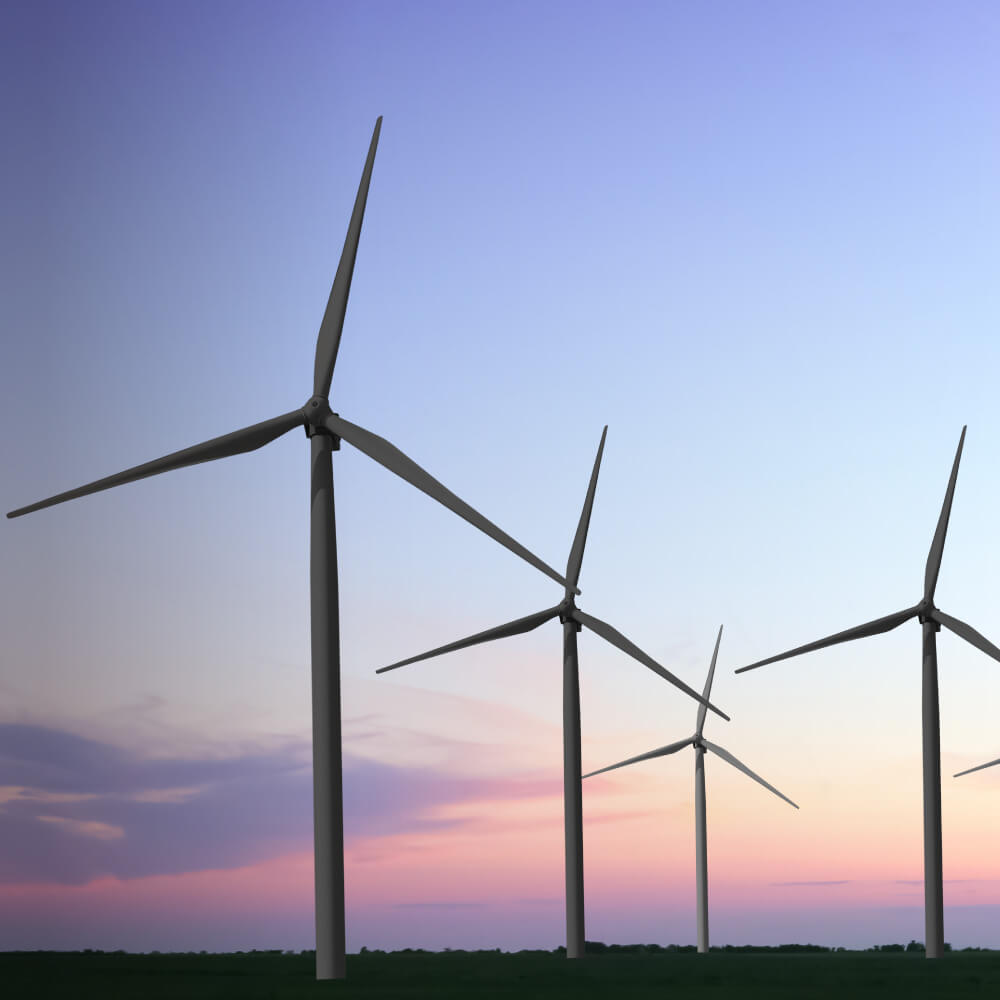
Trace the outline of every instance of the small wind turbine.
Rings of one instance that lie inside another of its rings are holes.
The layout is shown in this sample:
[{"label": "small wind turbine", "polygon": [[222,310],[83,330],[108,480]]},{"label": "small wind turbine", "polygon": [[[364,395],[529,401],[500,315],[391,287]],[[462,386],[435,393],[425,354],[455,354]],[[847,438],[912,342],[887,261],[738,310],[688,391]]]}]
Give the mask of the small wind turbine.
[{"label": "small wind turbine", "polygon": [[489,641],[528,632],[557,616],[563,625],[564,814],[566,887],[567,958],[583,958],[585,949],[584,922],[582,803],[579,677],[576,634],[585,626],[653,671],[728,721],[729,717],[708,702],[707,693],[702,697],[659,664],[609,624],[584,613],[575,606],[574,595],[580,572],[607,430],[604,426],[585,501],[567,564],[565,598],[556,606],[378,669],[375,673],[381,673],[442,654]]},{"label": "small wind turbine", "polygon": [[328,395],[338,351],[382,117],[377,118],[345,242],[320,329],[315,354],[313,394],[303,407],[7,513],[11,518],[126,483],[183,467],[255,450],[301,425],[311,441],[310,561],[312,666],[316,960],[316,979],[344,978],[346,970],[345,948],[339,622],[332,458],[341,438],[463,518],[564,586],[565,579],[436,480],[386,440],[344,419],[331,410]]},{"label": "small wind turbine", "polygon": [[[698,710],[695,735],[685,739],[586,774],[586,778],[639,762],[676,753],[688,746],[695,747],[695,808],[698,952],[707,953],[709,949],[706,812],[704,766],[705,751],[711,751],[797,809],[797,805],[751,770],[727,751],[704,738],[702,734],[706,717],[705,704],[701,703]],[[710,695],[722,632],[720,627],[702,697],[707,700]]]},{"label": "small wind turbine", "polygon": [[736,674],[803,653],[848,641],[889,631],[916,616],[922,625],[922,714],[925,910],[926,958],[942,957],[944,950],[939,704],[938,696],[936,634],[942,625],[1000,662],[1000,650],[972,627],[938,609],[933,603],[966,430],[963,426],[944,501],[926,563],[923,597],[917,605],[740,668]]}]

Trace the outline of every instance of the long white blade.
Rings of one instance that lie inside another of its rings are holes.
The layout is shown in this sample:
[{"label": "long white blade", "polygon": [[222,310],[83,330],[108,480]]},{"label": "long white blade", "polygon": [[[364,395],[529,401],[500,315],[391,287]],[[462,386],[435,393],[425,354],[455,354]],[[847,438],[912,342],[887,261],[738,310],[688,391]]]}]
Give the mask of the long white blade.
[{"label": "long white blade", "polygon": [[885,617],[866,623],[774,656],[756,662],[736,670],[737,674],[804,653],[860,638],[878,634],[894,629],[918,613],[918,608],[915,606]]},{"label": "long white blade", "polygon": [[387,440],[347,421],[335,414],[329,414],[324,423],[329,430],[452,511],[566,588],[568,582],[553,569],[448,489]]},{"label": "long white blade", "polygon": [[675,753],[687,746],[692,745],[694,737],[689,737],[684,740],[656,749],[584,775],[581,777],[586,778],[638,762]]},{"label": "long white blade", "polygon": [[305,415],[300,409],[207,441],[101,479],[81,487],[56,495],[8,513],[7,517],[12,518],[80,497],[179,468],[215,460],[255,450],[293,429],[306,423]]},{"label": "long white blade", "polygon": [[1000,649],[969,625],[936,608],[928,615],[971,644],[996,660],[1000,662]]},{"label": "long white blade", "polygon": [[706,703],[709,709],[729,722],[730,717],[705,700],[695,691],[655,661],[647,654],[609,624],[584,613],[575,607],[571,613],[574,619],[647,667],[654,672],[680,689],[700,703]]},{"label": "long white blade", "polygon": [[556,606],[500,626],[495,627],[435,649],[377,669],[375,673],[381,673],[432,657],[478,644],[531,631],[560,613],[561,608]]},{"label": "long white blade", "polygon": [[578,583],[594,500],[602,456],[607,433],[607,425],[605,425],[602,434],[594,464],[591,477],[568,562],[566,575],[568,583],[574,587]]},{"label": "long white blade", "polygon": [[379,115],[376,122],[344,245],[317,339],[314,367],[314,396],[328,396],[341,337],[372,172],[382,119]]},{"label": "long white blade", "polygon": [[955,490],[958,470],[967,427],[963,426],[939,519],[928,555],[925,571],[925,589],[924,596],[926,600],[932,600],[935,592]]},{"label": "long white blade", "polygon": [[697,717],[696,735],[701,737],[707,712],[705,702],[707,702],[710,696],[723,627],[721,624],[716,642],[705,687],[703,691],[703,697],[705,700],[699,707]]},{"label": "long white blade", "polygon": [[998,759],[966,770],[955,774],[954,777],[957,777],[1000,764],[1000,757]]},{"label": "long white blade", "polygon": [[702,741],[705,747],[760,784],[797,809],[798,805],[747,767],[734,756],[724,749],[704,739]]}]

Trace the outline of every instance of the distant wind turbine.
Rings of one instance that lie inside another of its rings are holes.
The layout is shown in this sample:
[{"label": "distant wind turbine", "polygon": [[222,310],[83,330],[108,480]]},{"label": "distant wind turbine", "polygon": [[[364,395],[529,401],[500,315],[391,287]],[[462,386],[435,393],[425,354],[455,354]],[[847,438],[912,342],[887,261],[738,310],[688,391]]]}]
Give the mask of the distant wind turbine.
[{"label": "distant wind turbine", "polygon": [[565,579],[450,491],[386,440],[345,420],[331,410],[328,397],[338,351],[382,118],[377,119],[342,253],[318,336],[315,357],[313,395],[301,408],[7,513],[11,518],[126,483],[187,466],[255,450],[299,426],[311,440],[310,552],[316,938],[316,979],[344,978],[346,972],[345,942],[339,623],[332,457],[343,439],[484,532],[565,587]]},{"label": "distant wind turbine", "polygon": [[916,616],[922,625],[922,710],[925,907],[926,958],[939,958],[944,951],[939,702],[938,695],[936,635],[941,625],[1000,662],[1000,649],[967,624],[941,611],[933,603],[966,430],[963,426],[944,501],[926,563],[923,597],[917,605],[740,668],[739,673],[800,654],[848,641],[889,631]]},{"label": "distant wind turbine", "polygon": [[580,572],[607,430],[605,425],[595,461],[585,501],[567,564],[564,600],[556,606],[378,669],[375,673],[382,673],[445,653],[493,640],[526,633],[557,616],[563,625],[564,824],[565,836],[567,958],[583,958],[585,945],[584,930],[583,855],[579,676],[576,634],[585,626],[728,721],[729,717],[708,702],[708,695],[701,696],[664,668],[610,625],[579,610],[573,601]]},{"label": "distant wind turbine", "polygon": [[[695,747],[695,810],[698,952],[707,953],[709,949],[706,812],[704,761],[706,751],[711,751],[797,809],[797,805],[751,770],[727,751],[704,738],[702,734],[706,715],[705,704],[701,703],[698,710],[695,735],[685,739],[586,774],[585,778],[643,761],[673,754],[689,746]],[[720,627],[702,697],[707,700],[710,695],[722,632]]]}]

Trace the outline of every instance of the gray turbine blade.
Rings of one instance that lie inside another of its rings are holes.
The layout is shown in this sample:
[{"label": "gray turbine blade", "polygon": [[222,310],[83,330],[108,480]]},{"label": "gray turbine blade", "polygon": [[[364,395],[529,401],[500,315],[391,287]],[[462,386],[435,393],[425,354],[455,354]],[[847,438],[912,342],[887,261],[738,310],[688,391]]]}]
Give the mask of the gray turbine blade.
[{"label": "gray turbine blade", "polygon": [[797,809],[799,806],[751,770],[726,750],[704,739],[702,741],[705,747],[760,784]]},{"label": "gray turbine blade", "polygon": [[570,587],[575,587],[579,578],[594,500],[599,472],[607,431],[607,425],[605,425],[600,442],[583,508],[567,565],[566,577]]},{"label": "gray turbine blade", "polygon": [[628,759],[601,769],[582,775],[582,777],[586,778],[638,762],[675,753],[687,746],[692,745],[694,741],[693,736],[686,739]]},{"label": "gray turbine blade", "polygon": [[550,567],[445,487],[388,441],[332,413],[326,417],[325,426],[332,432],[342,438],[377,462],[454,512],[563,586],[567,586],[565,579]]},{"label": "gray turbine blade", "polygon": [[935,533],[929,552],[925,570],[925,588],[924,597],[927,601],[933,599],[939,572],[956,483],[958,470],[967,427],[963,426],[944,501]]},{"label": "gray turbine blade", "polygon": [[324,397],[328,395],[340,342],[372,171],[382,120],[380,115],[376,122],[342,253],[318,336],[314,368],[314,395]]},{"label": "gray turbine blade", "polygon": [[708,708],[727,721],[731,721],[729,716],[724,713],[675,676],[660,665],[647,654],[609,624],[584,613],[576,608],[572,608],[571,615],[576,621],[585,626],[671,683],[699,702],[706,704]]},{"label": "gray turbine blade", "polygon": [[66,492],[54,496],[8,513],[7,517],[12,518],[73,499],[179,468],[215,460],[258,449],[292,429],[306,422],[303,411],[295,410],[283,415],[204,442]]},{"label": "gray turbine blade", "polygon": [[804,653],[848,641],[890,631],[918,613],[917,606],[893,614],[844,631],[751,664],[735,670],[737,674]]},{"label": "gray turbine blade", "polygon": [[500,626],[495,627],[424,653],[394,663],[376,670],[375,673],[383,673],[415,662],[489,641],[513,636],[531,631],[560,613],[561,607],[556,606]]},{"label": "gray turbine blade", "polygon": [[699,707],[697,716],[696,735],[701,737],[707,712],[706,703],[710,696],[723,627],[721,624],[718,634],[705,687],[702,695],[705,700]]},{"label": "gray turbine blade", "polygon": [[1000,649],[988,640],[977,631],[967,624],[943,612],[939,609],[935,608],[927,615],[932,618],[971,644],[996,660],[1000,662]]},{"label": "gray turbine blade", "polygon": [[966,770],[955,774],[954,777],[957,777],[1000,764],[1000,757],[998,759]]}]

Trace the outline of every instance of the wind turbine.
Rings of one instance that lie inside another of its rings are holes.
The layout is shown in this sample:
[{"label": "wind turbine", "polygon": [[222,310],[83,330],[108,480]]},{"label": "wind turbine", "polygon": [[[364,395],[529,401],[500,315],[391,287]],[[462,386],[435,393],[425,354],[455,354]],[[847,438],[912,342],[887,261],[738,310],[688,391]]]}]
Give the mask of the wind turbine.
[{"label": "wind turbine", "polygon": [[255,450],[300,426],[311,441],[310,562],[316,936],[316,979],[344,978],[346,972],[345,945],[339,622],[332,456],[344,440],[481,530],[565,587],[565,579],[436,480],[386,440],[342,418],[331,409],[328,396],[339,346],[382,117],[376,122],[345,242],[320,329],[315,354],[313,394],[303,406],[282,415],[190,447],[7,513],[8,519],[103,490],[183,467]]},{"label": "wind turbine", "polygon": [[664,668],[609,624],[586,614],[575,606],[574,595],[580,572],[607,430],[605,425],[602,435],[584,504],[567,564],[565,597],[558,605],[378,669],[375,673],[382,673],[445,653],[493,640],[528,632],[557,616],[563,625],[563,724],[564,746],[564,818],[566,887],[567,958],[583,958],[585,949],[584,922],[582,803],[580,713],[577,633],[585,626],[659,675],[728,721],[729,717],[708,702],[708,695],[701,696]]},{"label": "wind turbine", "polygon": [[971,626],[943,612],[934,605],[934,597],[966,430],[963,426],[944,501],[926,563],[923,596],[920,602],[912,607],[737,669],[739,673],[800,654],[844,642],[889,631],[916,616],[922,625],[922,710],[923,786],[926,958],[939,958],[944,953],[939,703],[937,673],[936,634],[942,625],[1000,662],[1000,650]]},{"label": "wind turbine", "polygon": [[[707,740],[702,736],[706,715],[705,704],[701,703],[698,710],[695,735],[685,739],[586,774],[586,778],[642,761],[673,754],[689,746],[695,747],[695,810],[698,952],[707,953],[709,949],[708,911],[707,849],[704,759],[706,751],[711,751],[797,809],[797,805],[751,770],[726,750]],[[702,697],[707,700],[710,694],[722,632],[720,627]]]}]

